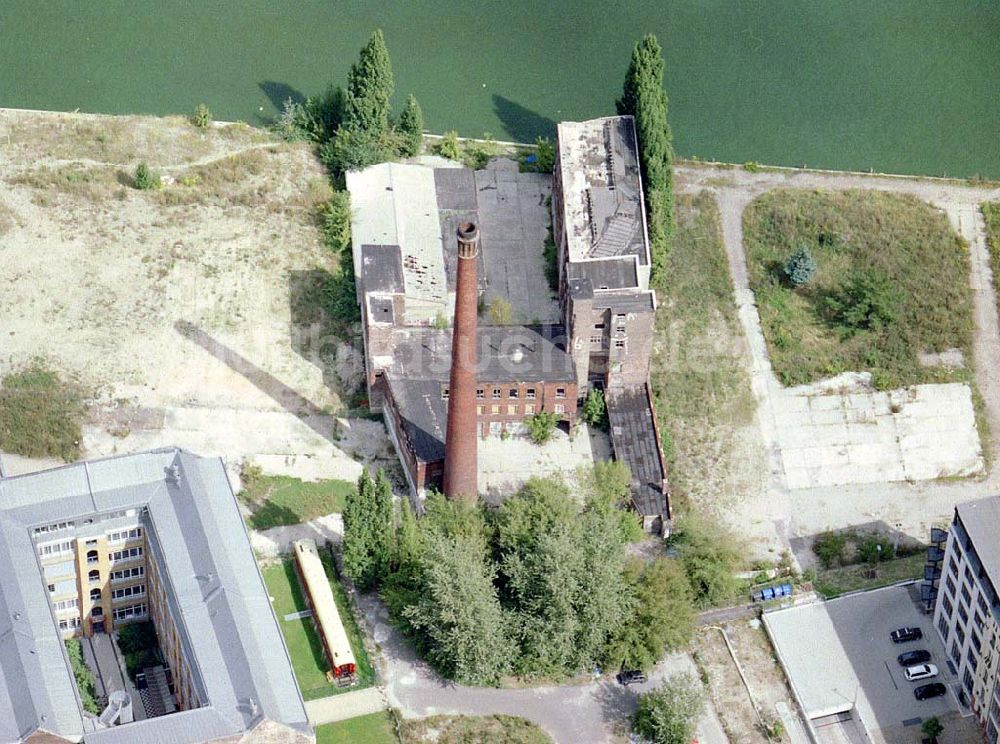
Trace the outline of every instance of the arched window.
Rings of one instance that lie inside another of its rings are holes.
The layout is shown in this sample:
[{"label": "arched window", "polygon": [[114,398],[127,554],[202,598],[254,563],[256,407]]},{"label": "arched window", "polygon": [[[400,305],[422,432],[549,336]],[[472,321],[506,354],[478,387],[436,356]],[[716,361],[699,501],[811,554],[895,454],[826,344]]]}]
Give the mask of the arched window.
[{"label": "arched window", "polygon": [[98,563],[98,550],[89,550],[86,555],[87,562],[88,564],[93,563]]},{"label": "arched window", "polygon": [[90,601],[100,601],[101,597],[101,589],[92,589],[90,592]]},{"label": "arched window", "polygon": [[92,608],[92,617],[103,617],[103,610],[102,606],[98,605]]},{"label": "arched window", "polygon": [[100,571],[95,569],[88,572],[88,581],[91,583],[100,582]]}]

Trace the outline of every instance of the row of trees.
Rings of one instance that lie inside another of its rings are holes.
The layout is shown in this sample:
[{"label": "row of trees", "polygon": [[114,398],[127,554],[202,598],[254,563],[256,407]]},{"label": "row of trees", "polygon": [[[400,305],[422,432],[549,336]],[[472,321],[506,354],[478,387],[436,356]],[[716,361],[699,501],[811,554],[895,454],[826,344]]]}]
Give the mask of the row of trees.
[{"label": "row of trees", "polygon": [[668,100],[663,85],[664,62],[661,48],[655,36],[648,33],[634,48],[624,84],[622,97],[617,101],[618,114],[635,116],[640,155],[640,162],[647,203],[647,219],[651,248],[651,270],[654,283],[662,281],[670,244],[675,231],[672,134],[668,119]]},{"label": "row of trees", "polygon": [[[666,650],[683,647],[691,638],[697,596],[686,561],[662,557],[649,561],[627,557],[625,545],[643,535],[633,513],[621,508],[629,492],[629,469],[620,463],[600,463],[581,477],[583,507],[560,478],[534,478],[497,508],[471,506],[432,495],[426,502],[426,514],[417,520],[405,498],[394,518],[389,484],[384,476],[362,475],[356,495],[349,496],[344,512],[345,532],[343,551],[345,569],[361,588],[378,588],[394,619],[418,649],[444,676],[470,684],[494,684],[507,674],[528,678],[559,678],[590,670],[595,666],[645,668],[652,666]],[[695,579],[714,586],[711,577]]]},{"label": "row of trees", "polygon": [[423,113],[414,95],[409,95],[398,118],[393,118],[391,101],[395,88],[391,61],[382,31],[376,30],[361,50],[357,61],[350,68],[346,87],[332,86],[322,94],[299,103],[290,99],[286,102],[279,124],[279,129],[287,139],[311,139],[319,145],[321,158],[335,175],[398,157],[412,156],[420,152],[423,132]]}]

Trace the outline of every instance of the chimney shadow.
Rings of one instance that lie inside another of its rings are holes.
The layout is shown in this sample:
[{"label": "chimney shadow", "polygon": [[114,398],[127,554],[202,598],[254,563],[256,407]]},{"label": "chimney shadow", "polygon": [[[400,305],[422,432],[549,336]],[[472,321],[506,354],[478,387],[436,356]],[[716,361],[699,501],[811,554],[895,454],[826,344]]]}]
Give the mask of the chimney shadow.
[{"label": "chimney shadow", "polygon": [[492,97],[494,112],[500,120],[505,131],[511,139],[518,142],[531,143],[538,137],[547,137],[554,140],[556,132],[556,122],[511,100],[495,93]]},{"label": "chimney shadow", "polygon": [[297,417],[322,437],[332,443],[336,442],[331,421],[332,417],[298,392],[238,353],[217,340],[193,323],[181,320],[174,323],[174,328],[180,335],[209,352],[214,357],[239,374],[278,403],[287,411]]}]

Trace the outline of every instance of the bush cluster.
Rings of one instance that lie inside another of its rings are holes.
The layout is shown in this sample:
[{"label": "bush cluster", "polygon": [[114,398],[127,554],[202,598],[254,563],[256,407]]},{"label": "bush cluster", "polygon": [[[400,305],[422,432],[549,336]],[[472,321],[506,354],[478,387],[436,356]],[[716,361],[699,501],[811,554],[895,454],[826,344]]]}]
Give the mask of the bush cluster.
[{"label": "bush cluster", "polygon": [[[665,557],[650,563],[626,559],[625,545],[637,533],[636,515],[621,508],[628,495],[628,471],[619,464],[600,465],[584,481],[585,502],[582,508],[562,480],[534,478],[496,509],[430,496],[423,517],[417,520],[404,499],[399,516],[385,532],[391,536],[388,560],[383,560],[385,545],[345,513],[344,567],[367,582],[369,566],[379,565],[375,580],[395,622],[409,635],[418,651],[448,678],[472,684],[495,684],[509,674],[530,678],[561,678],[603,665],[616,668],[622,663],[649,667],[666,649],[685,645],[692,631],[693,618],[686,575],[677,562]],[[346,560],[360,553],[371,557],[369,561]],[[385,511],[379,506],[379,527],[384,528]]]},{"label": "bush cluster", "polygon": [[84,710],[97,716],[101,711],[96,699],[96,683],[93,674],[84,662],[81,641],[77,639],[70,639],[65,641],[66,650]]},{"label": "bush cluster", "polygon": [[640,696],[637,709],[633,719],[633,731],[645,740],[654,744],[687,744],[694,740],[695,729],[706,704],[705,690],[693,675],[686,673],[671,678],[659,687]]}]

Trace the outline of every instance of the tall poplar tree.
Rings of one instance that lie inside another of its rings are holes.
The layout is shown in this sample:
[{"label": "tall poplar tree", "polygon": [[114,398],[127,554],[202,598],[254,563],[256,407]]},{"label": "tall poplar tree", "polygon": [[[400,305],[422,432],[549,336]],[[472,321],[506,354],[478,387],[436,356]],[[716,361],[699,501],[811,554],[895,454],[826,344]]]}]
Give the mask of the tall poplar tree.
[{"label": "tall poplar tree", "polygon": [[394,90],[394,82],[390,59],[382,31],[377,28],[361,51],[358,61],[353,64],[349,72],[347,89],[348,101],[346,122],[349,127],[357,132],[362,132],[376,139],[388,132],[391,107],[390,101]]},{"label": "tall poplar tree", "polygon": [[388,574],[392,555],[392,492],[388,480],[381,470],[374,481],[366,470],[359,478],[356,492],[348,495],[343,512],[344,529],[343,550],[343,559],[346,572],[360,589],[371,588]]},{"label": "tall poplar tree", "polygon": [[631,115],[635,118],[640,154],[641,167],[647,198],[647,212],[652,248],[653,274],[658,277],[662,272],[670,242],[674,232],[673,155],[672,134],[668,120],[668,100],[663,85],[664,62],[660,45],[654,35],[648,33],[634,48],[623,88],[623,94],[616,104],[620,115]]},{"label": "tall poplar tree", "polygon": [[422,143],[424,123],[422,110],[416,98],[412,94],[407,97],[405,105],[398,122],[398,133],[402,135],[401,152],[402,156],[413,156],[419,154]]}]

